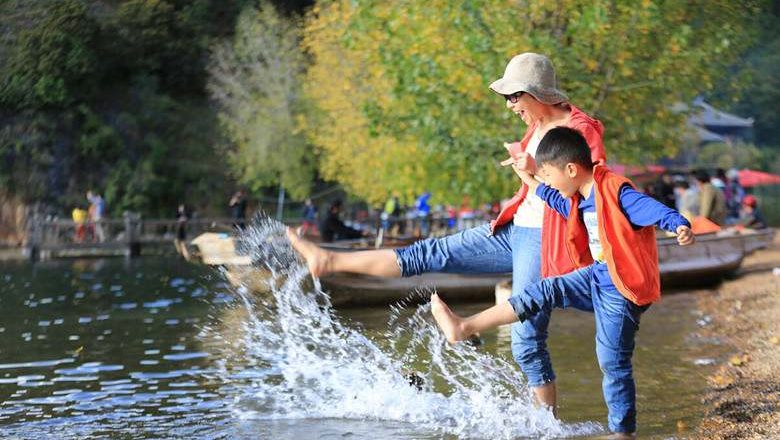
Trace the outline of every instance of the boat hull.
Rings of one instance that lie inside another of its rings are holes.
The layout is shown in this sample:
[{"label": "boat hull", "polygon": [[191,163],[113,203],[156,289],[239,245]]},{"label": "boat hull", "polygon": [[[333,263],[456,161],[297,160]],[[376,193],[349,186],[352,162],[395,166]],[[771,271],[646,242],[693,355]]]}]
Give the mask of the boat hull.
[{"label": "boat hull", "polygon": [[[497,284],[511,279],[510,273],[469,275],[437,273],[430,273],[408,278],[384,278],[340,273],[326,276],[321,279],[323,288],[329,292],[333,306],[345,307],[386,305],[402,300],[414,303],[427,301],[428,295],[434,290],[446,297],[448,301],[466,302],[492,300]],[[732,275],[737,271],[746,255],[771,243],[774,233],[773,229],[748,233],[722,233],[697,236],[696,244],[689,246],[679,246],[674,238],[658,238],[659,266],[663,289],[678,287],[699,286],[717,283],[724,277]],[[263,270],[240,264],[243,260],[235,259],[223,252],[220,257],[210,261],[222,261],[228,272],[228,278],[233,284],[243,286],[255,292],[267,291],[269,274]],[[218,248],[224,252],[226,245]]]}]

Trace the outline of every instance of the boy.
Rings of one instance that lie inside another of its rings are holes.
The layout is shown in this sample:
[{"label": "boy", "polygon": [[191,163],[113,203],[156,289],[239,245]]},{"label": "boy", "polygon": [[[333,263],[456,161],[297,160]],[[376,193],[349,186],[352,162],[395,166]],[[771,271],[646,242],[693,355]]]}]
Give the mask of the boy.
[{"label": "boy", "polygon": [[[676,211],[635,190],[631,182],[600,165],[593,166],[587,142],[578,131],[565,127],[557,127],[547,133],[538,146],[535,163],[527,154],[512,161],[512,165],[525,184],[549,205],[567,219],[566,243],[568,252],[579,268],[563,276],[545,279],[526,288],[523,293],[478,314],[465,318],[456,316],[437,295],[432,295],[432,314],[450,342],[460,341],[472,334],[501,325],[526,320],[543,310],[571,307],[595,313],[596,322],[596,354],[603,373],[603,393],[609,412],[609,427],[617,438],[632,438],[636,430],[635,384],[632,373],[631,359],[641,314],[660,297],[660,281],[654,225],[677,233],[679,245],[688,245],[694,241],[689,222]],[[540,176],[547,184],[541,184],[530,175]]]}]

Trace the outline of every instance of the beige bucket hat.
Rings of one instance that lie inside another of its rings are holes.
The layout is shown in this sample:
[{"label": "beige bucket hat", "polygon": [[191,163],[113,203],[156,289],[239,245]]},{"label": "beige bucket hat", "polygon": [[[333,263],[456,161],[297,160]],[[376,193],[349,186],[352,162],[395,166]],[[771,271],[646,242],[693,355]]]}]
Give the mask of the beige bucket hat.
[{"label": "beige bucket hat", "polygon": [[567,95],[558,89],[555,72],[551,62],[546,56],[529,52],[517,55],[511,59],[506,68],[503,77],[490,84],[489,88],[498,94],[507,95],[522,91],[530,94],[540,102],[551,105],[569,101]]}]

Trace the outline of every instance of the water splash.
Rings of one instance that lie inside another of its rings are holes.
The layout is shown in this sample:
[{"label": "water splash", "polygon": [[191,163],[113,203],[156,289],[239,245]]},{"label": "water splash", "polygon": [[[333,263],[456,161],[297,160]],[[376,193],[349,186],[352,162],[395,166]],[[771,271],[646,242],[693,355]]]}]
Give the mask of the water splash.
[{"label": "water splash", "polygon": [[[239,251],[250,255],[258,273],[264,273],[268,294],[252,295],[246,287],[237,289],[247,313],[241,324],[243,328],[238,345],[240,353],[224,366],[226,376],[243,385],[234,410],[240,417],[250,419],[345,419],[408,423],[429,432],[476,438],[548,438],[578,436],[604,432],[598,423],[564,424],[554,418],[549,411],[535,407],[527,385],[515,366],[466,344],[448,345],[433,323],[428,304],[413,309],[404,301],[394,306],[383,341],[375,341],[341,321],[318,282],[313,281],[285,238],[283,224],[261,217],[246,229],[238,244]],[[431,292],[419,291],[415,295],[427,295]]]}]

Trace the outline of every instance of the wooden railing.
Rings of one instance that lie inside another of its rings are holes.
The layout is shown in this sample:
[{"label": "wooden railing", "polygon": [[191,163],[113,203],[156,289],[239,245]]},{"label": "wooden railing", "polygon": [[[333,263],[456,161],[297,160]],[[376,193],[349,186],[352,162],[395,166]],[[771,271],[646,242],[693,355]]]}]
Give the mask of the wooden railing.
[{"label": "wooden railing", "polygon": [[[45,259],[60,256],[95,256],[116,255],[135,256],[140,255],[144,247],[163,246],[171,245],[165,249],[174,250],[173,244],[178,235],[179,222],[174,219],[142,219],[137,216],[129,215],[119,219],[107,219],[96,222],[77,223],[69,220],[54,220],[34,218],[29,222],[28,237],[25,251],[31,259]],[[384,220],[372,217],[360,222],[360,226],[372,232],[382,230],[382,235],[421,238],[429,236],[441,236],[487,222],[484,218],[459,219],[453,226],[447,218],[432,216],[426,219],[392,217]],[[205,232],[235,232],[236,220],[229,218],[194,218],[184,222],[186,240],[191,239]],[[302,219],[288,219],[285,223],[292,225],[299,225]]]},{"label": "wooden railing", "polygon": [[[61,255],[122,255],[133,256],[140,255],[143,246],[154,245],[169,245],[171,250],[177,237],[179,222],[174,219],[142,219],[130,216],[120,219],[108,219],[97,222],[78,223],[68,220],[56,220],[34,219],[30,222],[26,252],[31,259],[46,258]],[[190,239],[204,232],[232,232],[235,220],[226,218],[189,219],[183,226],[186,232],[186,237]]]}]

